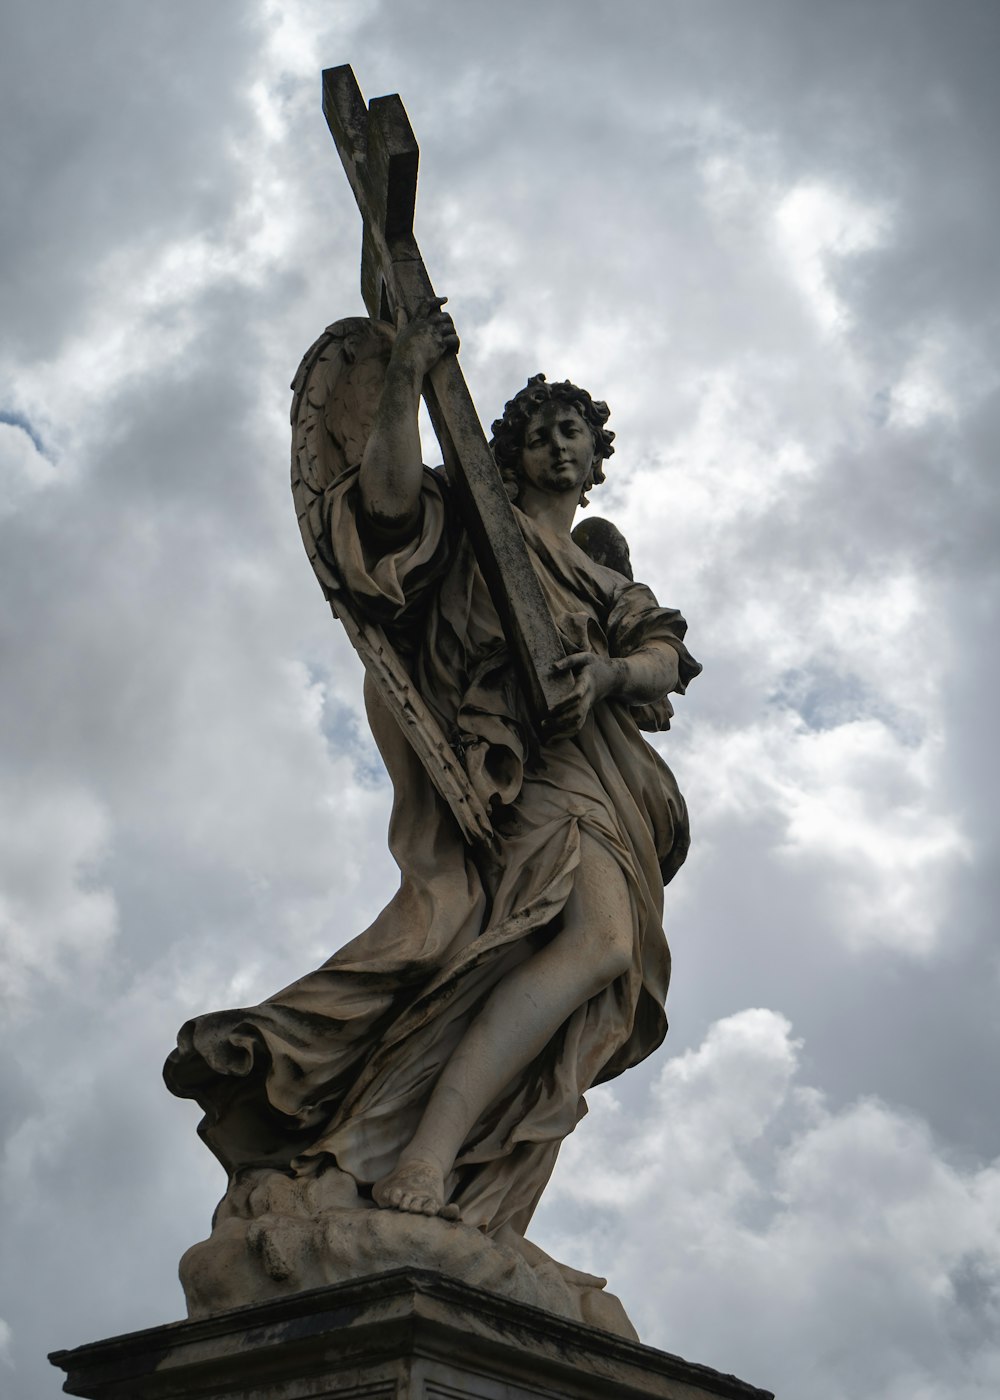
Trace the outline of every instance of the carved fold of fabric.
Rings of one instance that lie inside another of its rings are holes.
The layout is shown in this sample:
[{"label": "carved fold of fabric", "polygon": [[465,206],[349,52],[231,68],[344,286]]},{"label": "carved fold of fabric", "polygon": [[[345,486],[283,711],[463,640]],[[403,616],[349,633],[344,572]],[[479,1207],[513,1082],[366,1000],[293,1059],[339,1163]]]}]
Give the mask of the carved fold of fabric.
[{"label": "carved fold of fabric", "polygon": [[[684,694],[688,683],[701,672],[702,666],[692,657],[683,640],[687,630],[687,622],[677,610],[660,607],[650,590],[645,585],[630,583],[617,596],[608,619],[610,654],[617,657],[628,657],[652,642],[662,642],[671,646],[678,656],[678,676],[677,693]],[[668,695],[659,700],[631,706],[632,715],[640,729],[649,732],[668,731],[675,711]]]},{"label": "carved fold of fabric", "polygon": [[[666,1027],[662,1004],[669,978],[669,958],[660,922],[662,886],[658,852],[672,850],[677,834],[667,813],[659,825],[649,820],[618,770],[613,754],[633,745],[635,730],[624,708],[590,719],[580,737],[550,746],[541,769],[526,776],[514,811],[500,828],[500,879],[494,890],[490,918],[477,939],[461,948],[426,984],[382,1039],[339,1108],[329,1130],[303,1154],[303,1161],[324,1153],[361,1182],[373,1181],[392,1168],[402,1147],[415,1130],[435,1081],[478,1008],[509,972],[533,952],[529,936],[550,926],[568,900],[579,861],[582,831],[611,851],[626,877],[633,919],[633,957],[630,972],[578,1010],[534,1063],[518,1074],[478,1120],[458,1157],[447,1191],[466,1219],[493,1233],[508,1224],[523,1230],[553,1166],[559,1144],[586,1112],[584,1093],[589,1086],[644,1058],[662,1040]],[[657,789],[657,806],[663,807],[661,787],[666,771],[653,759],[648,772],[634,775],[640,801]]]},{"label": "carved fold of fabric", "polygon": [[[684,859],[688,843],[687,811],[670,769],[640,735],[634,710],[612,701],[597,705],[576,737],[539,747],[511,666],[503,633],[470,544],[451,520],[448,487],[426,472],[420,533],[397,550],[372,540],[357,520],[357,472],[342,479],[324,498],[329,537],[345,587],[374,620],[405,635],[413,680],[459,753],[497,828],[497,847],[489,862],[470,850],[398,725],[372,685],[365,683],[369,721],[394,789],[388,844],[401,872],[400,888],[372,924],[321,966],[256,1007],[201,1017],[185,1026],[164,1073],[173,1092],[198,1099],[205,1111],[201,1135],[231,1173],[262,1164],[311,1173],[330,1160],[366,1188],[392,1168],[415,1130],[439,1074],[492,990],[554,931],[573,889],[584,835],[610,853],[626,881],[632,925],[629,971],[573,1013],[542,1053],[487,1106],[458,1155],[447,1190],[466,1218],[492,1233],[510,1227],[522,1234],[555,1162],[560,1143],[586,1111],[584,1091],[644,1059],[663,1040],[670,958],[661,923],[663,887]],[[649,593],[518,514],[551,615],[568,649],[627,656],[655,639],[677,649],[682,688],[700,668],[684,647],[684,620]]]},{"label": "carved fold of fabric", "polygon": [[359,469],[354,467],[325,492],[324,509],[329,546],[344,585],[360,608],[374,621],[383,625],[399,623],[407,613],[418,611],[450,562],[450,543],[448,539],[448,515],[443,493],[447,486],[432,472],[425,469],[421,499],[421,528],[414,538],[391,550],[365,532],[359,521]]},{"label": "carved fold of fabric", "polygon": [[608,619],[608,626],[612,655],[626,656],[639,650],[652,640],[666,642],[677,652],[679,675],[677,693],[685,695],[687,685],[703,670],[702,665],[693,658],[684,643],[688,623],[677,610],[660,607],[651,591],[643,584],[630,583],[625,586],[617,596]]}]

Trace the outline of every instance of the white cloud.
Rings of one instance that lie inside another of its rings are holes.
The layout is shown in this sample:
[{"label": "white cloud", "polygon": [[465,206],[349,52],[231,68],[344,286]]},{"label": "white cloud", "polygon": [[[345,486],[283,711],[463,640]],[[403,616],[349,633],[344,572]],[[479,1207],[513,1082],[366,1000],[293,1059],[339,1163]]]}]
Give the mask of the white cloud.
[{"label": "white cloud", "polygon": [[0,518],[19,509],[26,502],[57,480],[57,472],[53,463],[40,452],[27,431],[18,425],[0,422]]},{"label": "white cloud", "polygon": [[807,445],[790,434],[788,423],[780,422],[769,397],[765,376],[738,367],[706,373],[684,387],[695,407],[691,426],[671,442],[666,459],[634,473],[629,487],[641,501],[664,494],[663,473],[673,468],[675,479],[669,509],[682,511],[684,526],[703,539],[724,537],[728,533],[767,520],[777,509],[795,498],[819,468]]},{"label": "white cloud", "polygon": [[[592,1113],[563,1148],[559,1171],[534,1233],[558,1258],[612,1277],[644,1339],[802,1400],[905,1400],[985,1400],[1000,1378],[1000,1162],[976,1164],[951,1161],[922,1121],[869,1098],[834,1108],[799,1078],[802,1049],[782,1015],[757,1008],[734,1015],[711,1026],[702,1045],[661,1069],[643,1112],[625,1115],[612,1088],[593,1095]],[[596,1218],[601,1222],[580,1234],[577,1227]]]},{"label": "white cloud", "polygon": [[107,856],[113,827],[107,810],[91,793],[74,787],[47,787],[43,780],[17,781],[8,776],[0,801],[0,825],[5,833],[0,852],[0,985],[9,1010],[16,1009],[28,995],[36,978],[42,984],[69,983],[82,966],[103,957],[118,928],[118,912],[114,896],[100,870]]},{"label": "white cloud", "polygon": [[882,246],[888,237],[891,221],[887,207],[864,202],[845,191],[818,180],[810,180],[796,185],[783,196],[775,209],[774,218],[778,244],[786,260],[788,271],[820,324],[827,332],[844,331],[850,324],[849,310],[837,293],[833,276],[834,260],[869,251]]},{"label": "white cloud", "polygon": [[890,422],[895,426],[915,429],[923,427],[937,418],[952,420],[956,417],[956,403],[942,379],[942,356],[940,342],[926,340],[912,356],[891,392],[890,411]]},{"label": "white cloud", "polygon": [[[794,710],[776,710],[756,724],[733,729],[701,726],[686,747],[685,765],[693,774],[691,797],[708,838],[718,820],[736,814],[749,829],[771,831],[775,858],[806,868],[825,895],[828,925],[849,949],[884,948],[919,957],[932,953],[946,932],[950,882],[969,860],[968,844],[954,816],[939,808],[935,778],[941,750],[934,741],[915,747],[878,720],[862,718],[817,729],[808,727]],[[825,936],[825,931],[803,929],[798,936]]]},{"label": "white cloud", "polygon": [[999,381],[995,358],[969,338],[961,326],[942,321],[919,338],[904,363],[889,396],[889,425],[904,431],[914,431],[942,424],[952,428],[996,391]]}]

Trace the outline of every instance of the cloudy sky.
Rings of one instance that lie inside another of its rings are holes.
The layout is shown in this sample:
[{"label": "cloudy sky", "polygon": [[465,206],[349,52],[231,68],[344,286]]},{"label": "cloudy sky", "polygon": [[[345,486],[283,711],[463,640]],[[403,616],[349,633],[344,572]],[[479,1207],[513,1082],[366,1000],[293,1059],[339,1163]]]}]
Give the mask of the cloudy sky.
[{"label": "cloudy sky", "polygon": [[194,1136],[198,1112],[163,1089],[159,1068],[181,1022],[199,1011],[256,1001],[319,962],[369,921],[396,885],[384,838],[390,794],[361,712],[359,664],[328,613],[300,545],[288,489],[288,384],[302,353],[329,320],[358,312],[359,218],[320,112],[319,70],[349,60],[367,96],[400,90],[423,149],[417,232],[437,290],[450,294],[467,378],[486,422],[531,372],[576,379],[610,402],[618,449],[595,505],[629,537],[637,574],[690,619],[690,645],[705,666],[662,744],[693,810],[694,849],[666,904],[675,968],[668,1045],[650,1063],[592,1097],[592,1114],[569,1143],[532,1233],[555,1256],[608,1275],[647,1341],[802,1400],[984,1400],[1000,1391],[1000,968],[996,948],[997,443],[998,9],[992,0],[578,0],[406,3],[401,0],[31,0],[8,10],[0,53],[0,581],[0,950],[2,970],[0,1392],[17,1400],[52,1400],[61,1385],[44,1352],[182,1316],[177,1258],[207,1231],[223,1174]]}]

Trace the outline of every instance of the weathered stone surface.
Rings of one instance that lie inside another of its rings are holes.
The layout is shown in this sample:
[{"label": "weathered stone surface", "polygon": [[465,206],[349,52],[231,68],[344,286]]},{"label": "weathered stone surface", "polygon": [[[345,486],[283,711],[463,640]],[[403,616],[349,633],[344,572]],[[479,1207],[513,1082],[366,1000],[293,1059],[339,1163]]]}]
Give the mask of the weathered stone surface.
[{"label": "weathered stone surface", "polygon": [[617,1297],[604,1291],[606,1280],[560,1264],[509,1228],[497,1240],[459,1221],[381,1209],[358,1197],[352,1177],[332,1170],[317,1178],[292,1178],[276,1171],[247,1174],[229,1191],[217,1211],[210,1238],[191,1247],[181,1259],[180,1275],[192,1319],[263,1301],[400,1268],[432,1269],[450,1278],[637,1341],[637,1335]]},{"label": "weathered stone surface", "polygon": [[[330,332],[342,365],[336,374],[315,346],[296,380],[297,403],[323,405],[322,430],[362,455],[352,467],[338,447],[322,471],[318,407],[309,409],[296,470],[313,481],[303,515],[324,574],[373,626],[380,617],[412,655],[393,708],[366,685],[369,720],[395,791],[389,843],[402,873],[400,887],[374,923],[321,966],[257,1006],[210,1013],[187,1022],[164,1069],[170,1089],[203,1105],[202,1137],[226,1168],[232,1185],[266,1167],[291,1180],[347,1172],[364,1200],[405,1213],[458,1218],[495,1236],[508,1226],[524,1235],[564,1139],[586,1113],[585,1090],[639,1063],[663,1041],[670,960],[662,925],[663,888],[686,857],[687,812],[673,775],[641,733],[670,723],[670,700],[701,669],[684,646],[685,620],[625,574],[593,560],[570,537],[574,515],[613,450],[606,405],[578,386],[533,376],[493,425],[495,450],[518,506],[519,526],[550,608],[559,617],[568,653],[557,665],[574,679],[570,699],[536,743],[500,625],[446,484],[419,461],[419,385],[458,342],[450,318],[433,305],[396,332],[371,404],[342,380],[382,360],[360,331]],[[489,849],[471,846],[453,812],[462,786],[428,778],[442,743],[495,828]],[[400,719],[418,680],[421,697],[444,723],[418,752]],[[297,1260],[320,1250],[317,1233],[295,1225],[288,1275],[303,1276]],[[274,1230],[255,1227],[248,1235],[281,1271]],[[330,405],[352,402],[357,431],[348,432]],[[440,802],[445,786],[454,800],[450,814]],[[373,631],[366,655],[380,654]]]},{"label": "weathered stone surface", "polygon": [[[373,923],[314,970],[258,1005],[202,1014],[184,1024],[164,1072],[170,1091],[202,1104],[201,1136],[226,1169],[230,1183],[210,1239],[187,1253],[181,1272],[192,1315],[200,1316],[393,1267],[419,1264],[553,1313],[630,1335],[626,1318],[598,1281],[554,1263],[523,1238],[564,1141],[586,1113],[585,1091],[634,1067],[662,1043],[670,960],[662,925],[663,889],[685,860],[689,839],[686,808],[672,773],[641,732],[669,727],[671,701],[701,669],[685,647],[685,620],[632,578],[626,543],[610,524],[571,531],[614,450],[608,405],[577,385],[536,374],[506,403],[487,443],[456,362],[459,334],[425,275],[411,234],[417,149],[398,98],[377,99],[367,114],[349,68],[327,75],[327,112],[360,206],[387,300],[372,281],[370,310],[399,312],[395,326],[352,319],[334,325],[309,349],[293,385],[293,493],[304,542],[319,582],[365,663],[368,719],[394,789],[389,845],[401,871],[400,886]],[[422,394],[440,437],[445,474],[424,468],[419,427]]]},{"label": "weathered stone surface", "polygon": [[200,1321],[172,1324],[52,1354],[51,1361],[67,1372],[66,1391],[93,1400],[303,1400],[345,1397],[373,1400],[593,1400],[774,1400],[770,1393],[678,1357],[582,1326],[424,1271],[404,1270],[231,1312]]}]

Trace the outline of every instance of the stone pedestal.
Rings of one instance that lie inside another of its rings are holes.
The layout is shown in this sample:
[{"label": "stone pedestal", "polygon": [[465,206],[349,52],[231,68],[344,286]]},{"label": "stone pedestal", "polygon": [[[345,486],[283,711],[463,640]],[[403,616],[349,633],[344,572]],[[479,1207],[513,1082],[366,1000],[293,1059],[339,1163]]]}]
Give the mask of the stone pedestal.
[{"label": "stone pedestal", "polygon": [[66,1392],[95,1400],[328,1400],[573,1400],[655,1397],[659,1400],[774,1400],[770,1393],[700,1365],[424,1270],[404,1269],[273,1300],[190,1322],[179,1322],[51,1354],[51,1361],[67,1372]]}]

